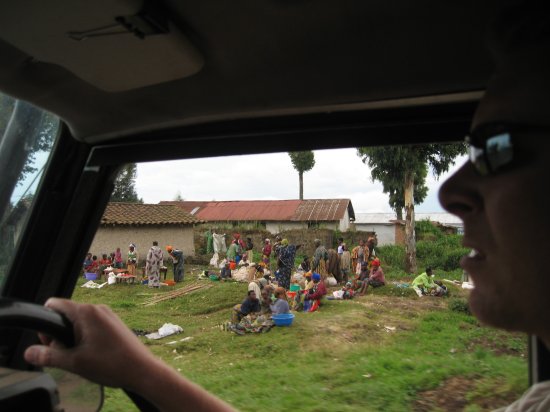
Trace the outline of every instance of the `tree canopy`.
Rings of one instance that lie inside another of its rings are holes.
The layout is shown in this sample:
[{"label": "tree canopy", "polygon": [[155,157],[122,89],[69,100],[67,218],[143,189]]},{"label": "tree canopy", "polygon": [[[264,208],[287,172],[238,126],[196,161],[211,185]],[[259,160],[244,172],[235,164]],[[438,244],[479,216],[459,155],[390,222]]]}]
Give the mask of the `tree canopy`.
[{"label": "tree canopy", "polygon": [[298,171],[299,175],[299,199],[303,201],[303,173],[308,171],[312,169],[315,164],[315,160],[313,151],[303,151],[301,152],[289,152],[289,156],[290,156],[293,167]]},{"label": "tree canopy", "polygon": [[391,207],[398,213],[403,207],[406,212],[405,222],[406,248],[407,261],[406,270],[410,273],[416,272],[416,251],[414,235],[414,204],[419,204],[424,200],[427,194],[427,189],[425,182],[429,166],[437,178],[453,164],[456,157],[466,152],[466,146],[462,143],[455,144],[436,144],[386,147],[361,147],[357,149],[357,154],[371,169],[371,176],[373,180],[377,180],[382,183],[384,192],[389,194],[390,198],[389,202]]},{"label": "tree canopy", "polygon": [[119,173],[115,181],[114,189],[110,201],[116,202],[143,203],[143,199],[139,198],[135,189],[135,182],[137,171],[137,167],[135,163],[131,163],[124,166]]}]

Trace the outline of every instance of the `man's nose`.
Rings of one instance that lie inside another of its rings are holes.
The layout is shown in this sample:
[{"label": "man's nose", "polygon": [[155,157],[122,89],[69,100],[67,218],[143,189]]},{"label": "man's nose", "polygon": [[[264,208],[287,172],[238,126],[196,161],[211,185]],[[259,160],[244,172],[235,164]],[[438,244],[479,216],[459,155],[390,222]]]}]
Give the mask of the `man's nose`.
[{"label": "man's nose", "polygon": [[472,164],[467,162],[442,185],[439,192],[439,199],[442,207],[451,213],[463,219],[470,214],[481,209],[482,205],[482,198],[478,189],[478,183],[480,178],[477,174]]}]

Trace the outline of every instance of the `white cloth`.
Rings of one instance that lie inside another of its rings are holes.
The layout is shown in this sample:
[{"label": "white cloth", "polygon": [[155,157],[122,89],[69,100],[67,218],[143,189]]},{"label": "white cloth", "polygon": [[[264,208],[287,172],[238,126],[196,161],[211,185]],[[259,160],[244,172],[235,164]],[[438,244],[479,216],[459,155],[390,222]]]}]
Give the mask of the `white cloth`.
[{"label": "white cloth", "polygon": [[255,292],[257,299],[260,299],[261,294],[261,290],[257,282],[250,282],[248,286],[248,291],[252,290]]},{"label": "white cloth", "polygon": [[249,272],[248,267],[241,266],[238,270],[233,270],[232,273],[232,278],[237,281],[241,282],[248,281],[249,279]]},{"label": "white cloth", "polygon": [[81,287],[88,288],[101,288],[107,284],[107,282],[101,283],[103,284],[98,284],[90,280],[82,285]]},{"label": "white cloth", "polygon": [[216,267],[218,264],[219,259],[219,255],[218,253],[214,253],[213,256],[210,261],[210,265]]},{"label": "white cloth", "polygon": [[333,292],[333,295],[335,299],[343,299],[344,293],[344,291],[342,290],[338,290]]},{"label": "white cloth", "polygon": [[151,339],[158,339],[175,334],[183,332],[183,328],[177,325],[169,323],[166,323],[158,329],[158,332],[154,332],[145,336],[148,338]]},{"label": "white cloth", "polygon": [[213,236],[213,242],[214,252],[217,253],[224,253],[227,251],[227,247],[225,241],[225,234],[218,234],[214,233]]},{"label": "white cloth", "polygon": [[513,403],[506,407],[497,409],[493,412],[543,412],[550,411],[550,381],[544,381],[534,385],[526,391],[522,397]]}]

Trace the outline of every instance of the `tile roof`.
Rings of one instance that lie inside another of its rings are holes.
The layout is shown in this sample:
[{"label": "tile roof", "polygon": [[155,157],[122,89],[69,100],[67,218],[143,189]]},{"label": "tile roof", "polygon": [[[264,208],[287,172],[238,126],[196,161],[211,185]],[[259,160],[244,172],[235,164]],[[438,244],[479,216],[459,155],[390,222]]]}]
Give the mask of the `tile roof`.
[{"label": "tile roof", "polygon": [[159,204],[164,205],[175,205],[181,208],[191,214],[194,215],[201,209],[205,207],[209,202],[207,201],[160,201]]},{"label": "tile roof", "polygon": [[172,205],[146,204],[109,202],[99,224],[104,225],[175,225],[201,223],[201,221],[184,210],[176,206]]},{"label": "tile roof", "polygon": [[200,208],[193,213],[198,219],[209,221],[335,221],[344,218],[346,210],[349,210],[350,217],[354,217],[353,208],[349,199],[309,199],[307,200],[270,200],[224,201],[201,202],[197,201],[165,201],[160,203],[176,205],[185,210],[190,211]]}]

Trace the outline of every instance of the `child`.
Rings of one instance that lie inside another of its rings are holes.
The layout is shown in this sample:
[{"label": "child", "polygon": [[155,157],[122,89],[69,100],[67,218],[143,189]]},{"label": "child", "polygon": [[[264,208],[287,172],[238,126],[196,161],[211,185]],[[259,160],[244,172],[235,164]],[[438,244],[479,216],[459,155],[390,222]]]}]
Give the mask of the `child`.
[{"label": "child", "polygon": [[273,315],[288,313],[290,312],[289,304],[288,303],[285,289],[282,287],[277,287],[274,294],[275,294],[276,300],[270,307],[271,311]]},{"label": "child", "polygon": [[354,291],[351,282],[347,282],[343,288],[342,287],[343,294],[342,299],[352,299],[354,295]]}]

